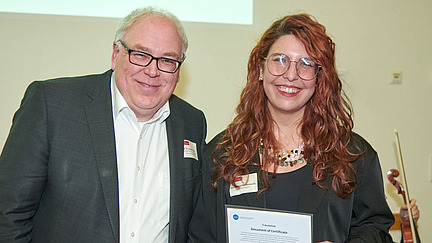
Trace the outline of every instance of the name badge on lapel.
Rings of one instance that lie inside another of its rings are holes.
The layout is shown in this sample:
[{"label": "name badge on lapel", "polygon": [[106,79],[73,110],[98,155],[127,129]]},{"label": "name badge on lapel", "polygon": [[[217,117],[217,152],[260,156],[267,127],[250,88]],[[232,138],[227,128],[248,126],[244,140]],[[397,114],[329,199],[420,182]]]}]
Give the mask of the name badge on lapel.
[{"label": "name badge on lapel", "polygon": [[198,160],[197,148],[196,143],[193,142],[185,139],[184,142],[184,158],[191,158],[197,160]]},{"label": "name badge on lapel", "polygon": [[232,185],[230,185],[230,195],[231,197],[247,193],[257,192],[258,191],[257,174],[258,173],[254,173],[247,175],[243,175],[236,178],[235,184],[240,187],[237,189]]}]

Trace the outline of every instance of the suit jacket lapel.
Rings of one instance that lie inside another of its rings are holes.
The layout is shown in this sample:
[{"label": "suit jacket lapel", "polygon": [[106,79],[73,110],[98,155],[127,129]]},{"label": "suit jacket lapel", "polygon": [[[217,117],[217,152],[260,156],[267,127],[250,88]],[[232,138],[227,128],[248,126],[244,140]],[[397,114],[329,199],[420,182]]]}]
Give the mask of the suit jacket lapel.
[{"label": "suit jacket lapel", "polygon": [[100,179],[105,202],[115,240],[119,242],[119,209],[118,178],[116,156],[115,138],[113,121],[112,108],[110,85],[111,71],[109,71],[101,75],[95,77],[95,79],[88,83],[93,86],[88,94],[91,100],[85,106],[89,127]]},{"label": "suit jacket lapel", "polygon": [[166,121],[167,135],[169,155],[170,181],[170,237],[169,242],[174,242],[175,238],[175,233],[177,226],[177,219],[180,213],[178,207],[176,196],[179,197],[183,191],[181,191],[182,185],[182,178],[179,178],[179,175],[183,175],[183,173],[176,173],[184,169],[181,162],[183,159],[183,150],[178,148],[183,148],[184,138],[183,132],[184,130],[184,125],[182,122],[178,122],[177,116],[182,114],[177,114],[177,110],[173,106],[174,104],[170,101],[170,115]]}]

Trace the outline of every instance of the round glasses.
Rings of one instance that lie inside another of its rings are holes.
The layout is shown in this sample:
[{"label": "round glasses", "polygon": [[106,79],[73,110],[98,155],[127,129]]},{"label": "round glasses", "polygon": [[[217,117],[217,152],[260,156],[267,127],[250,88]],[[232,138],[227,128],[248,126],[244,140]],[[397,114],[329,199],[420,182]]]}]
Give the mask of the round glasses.
[{"label": "round glasses", "polygon": [[128,52],[129,56],[129,61],[133,64],[138,66],[147,67],[154,60],[156,60],[158,70],[168,73],[175,73],[179,68],[182,63],[182,61],[178,61],[173,59],[162,57],[155,57],[148,53],[142,51],[134,50],[130,49],[122,40],[118,41],[123,45]]},{"label": "round glasses", "polygon": [[312,60],[308,58],[300,58],[298,61],[290,60],[286,54],[275,53],[269,56],[270,57],[265,58],[268,71],[273,75],[278,76],[283,75],[289,69],[291,62],[296,62],[296,70],[297,74],[301,79],[306,80],[311,80],[315,78],[320,71],[321,67]]}]

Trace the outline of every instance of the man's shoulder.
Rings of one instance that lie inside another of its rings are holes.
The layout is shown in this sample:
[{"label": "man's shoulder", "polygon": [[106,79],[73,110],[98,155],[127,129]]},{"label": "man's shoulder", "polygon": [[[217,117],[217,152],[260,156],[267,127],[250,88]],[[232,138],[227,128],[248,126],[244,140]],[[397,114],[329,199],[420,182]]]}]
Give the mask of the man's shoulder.
[{"label": "man's shoulder", "polygon": [[109,95],[111,71],[104,72],[106,73],[71,77],[62,77],[32,82],[27,88],[25,96],[29,97],[42,95],[48,100],[52,99],[67,102],[82,100],[92,97],[92,98]]},{"label": "man's shoulder", "polygon": [[98,74],[91,74],[76,76],[60,77],[39,81],[37,82],[45,84],[49,86],[51,85],[58,86],[75,86],[79,84],[89,84],[89,82],[94,81],[100,80],[101,81],[105,81],[110,80],[110,79],[112,72],[111,70]]},{"label": "man's shoulder", "polygon": [[192,112],[193,114],[198,113],[202,113],[202,111],[183,99],[173,94],[172,94],[170,98],[169,97],[169,102],[171,110],[171,112],[180,112],[184,114],[186,112]]}]

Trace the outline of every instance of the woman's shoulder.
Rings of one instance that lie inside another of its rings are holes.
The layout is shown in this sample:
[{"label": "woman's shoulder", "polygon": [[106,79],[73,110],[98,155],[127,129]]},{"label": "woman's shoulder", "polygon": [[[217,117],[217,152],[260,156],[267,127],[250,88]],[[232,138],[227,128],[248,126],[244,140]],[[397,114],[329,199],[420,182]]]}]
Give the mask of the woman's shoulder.
[{"label": "woman's shoulder", "polygon": [[352,134],[352,139],[349,146],[349,149],[351,152],[363,154],[364,153],[376,153],[376,152],[368,141],[360,135],[354,132]]},{"label": "woman's shoulder", "polygon": [[217,145],[221,142],[223,137],[224,137],[225,133],[226,130],[223,130],[209,141],[206,145],[205,151],[210,151],[210,152],[214,150]]},{"label": "woman's shoulder", "polygon": [[373,148],[368,141],[358,134],[357,133],[353,133],[352,141],[351,142],[350,147],[350,151],[359,155],[358,156],[353,162],[352,160],[352,165],[355,167],[357,172],[360,172],[360,170],[365,171],[369,171],[377,166],[379,166],[379,160],[377,152]]}]

